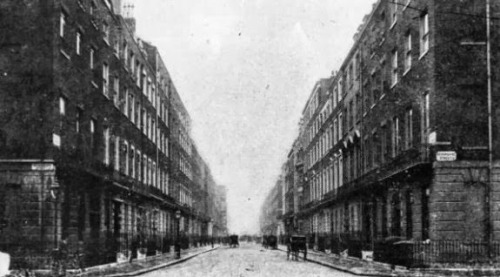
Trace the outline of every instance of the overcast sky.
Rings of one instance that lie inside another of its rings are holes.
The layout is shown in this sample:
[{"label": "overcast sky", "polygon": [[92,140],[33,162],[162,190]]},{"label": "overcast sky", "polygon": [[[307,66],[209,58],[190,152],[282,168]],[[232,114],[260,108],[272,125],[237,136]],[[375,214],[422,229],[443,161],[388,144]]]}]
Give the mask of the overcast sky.
[{"label": "overcast sky", "polygon": [[331,70],[337,70],[353,43],[353,36],[365,15],[370,12],[374,0],[139,0],[127,0],[134,3],[138,35],[157,46],[193,121],[192,135],[200,152],[210,167],[217,183],[228,187],[228,226],[231,233],[259,232],[258,220],[260,207],[266,195],[278,179],[281,167],[292,144],[298,133],[298,123],[304,106],[316,80],[330,76]]}]

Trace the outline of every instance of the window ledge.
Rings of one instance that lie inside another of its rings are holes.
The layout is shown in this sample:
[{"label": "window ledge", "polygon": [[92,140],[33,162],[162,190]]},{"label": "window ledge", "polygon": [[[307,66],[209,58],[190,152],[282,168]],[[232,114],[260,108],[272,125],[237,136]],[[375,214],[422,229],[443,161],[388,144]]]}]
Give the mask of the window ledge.
[{"label": "window ledge", "polygon": [[411,67],[406,70],[405,71],[403,74],[403,76],[405,76],[411,71],[412,67]]},{"label": "window ledge", "polygon": [[419,57],[419,60],[423,59],[429,51],[428,48],[426,51],[422,53]]},{"label": "window ledge", "polygon": [[385,37],[383,37],[379,44],[379,47],[383,45],[385,41]]},{"label": "window ledge", "polygon": [[397,17],[396,20],[393,21],[389,29],[392,30],[394,28],[398,21]]},{"label": "window ledge", "polygon": [[391,86],[390,89],[393,89],[398,83],[398,81],[394,82]]},{"label": "window ledge", "polygon": [[93,81],[91,81],[91,85],[95,88],[97,89],[98,87],[98,85]]},{"label": "window ledge", "polygon": [[71,58],[65,51],[61,49],[60,52],[67,60],[71,60]]}]

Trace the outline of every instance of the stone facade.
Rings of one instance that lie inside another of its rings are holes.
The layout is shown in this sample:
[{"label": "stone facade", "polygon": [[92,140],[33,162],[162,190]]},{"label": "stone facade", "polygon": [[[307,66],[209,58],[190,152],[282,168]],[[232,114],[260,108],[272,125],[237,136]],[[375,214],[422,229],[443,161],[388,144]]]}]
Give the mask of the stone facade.
[{"label": "stone facade", "polygon": [[[0,47],[0,93],[2,100],[0,104],[0,224],[1,228],[0,249],[12,254],[15,267],[49,267],[53,249],[79,259],[83,266],[113,262],[119,257],[133,258],[140,254],[154,255],[159,251],[168,251],[174,242],[182,240],[185,247],[207,241],[210,222],[227,207],[216,206],[215,193],[209,193],[216,187],[207,165],[199,155],[191,138],[189,115],[155,46],[141,40],[135,33],[135,19],[123,17],[120,0],[79,0],[71,1],[52,0],[48,1],[2,1],[0,23],[3,30]],[[175,217],[175,211],[180,211],[179,221]],[[218,225],[222,230],[226,223],[221,221]]]},{"label": "stone facade", "polygon": [[[299,211],[294,214],[303,222],[300,232],[309,237],[310,246],[340,252],[347,248],[350,255],[361,256],[361,251],[372,250],[388,239],[438,243],[442,241],[492,243],[498,240],[498,197],[497,193],[498,155],[497,139],[498,135],[498,97],[492,94],[492,163],[488,163],[488,109],[487,42],[491,43],[492,91],[498,88],[498,32],[499,22],[492,20],[489,41],[486,35],[486,1],[462,1],[458,3],[442,0],[381,1],[376,2],[371,13],[365,17],[354,38],[354,44],[341,66],[331,76],[316,83],[303,110],[299,137],[301,148],[304,152],[304,192]],[[500,4],[492,1],[489,7],[492,16],[500,11]]]}]

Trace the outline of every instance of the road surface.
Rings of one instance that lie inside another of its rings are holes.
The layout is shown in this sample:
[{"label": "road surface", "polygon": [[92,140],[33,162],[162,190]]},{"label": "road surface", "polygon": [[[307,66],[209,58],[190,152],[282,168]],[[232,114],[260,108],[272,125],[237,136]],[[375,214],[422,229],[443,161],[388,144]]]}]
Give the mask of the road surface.
[{"label": "road surface", "polygon": [[286,257],[286,253],[278,250],[265,250],[260,245],[252,244],[241,244],[240,248],[235,248],[221,247],[220,249],[203,254],[180,264],[169,267],[142,275],[140,277],[181,276],[190,276],[237,277],[266,276],[275,277],[284,276],[288,277],[297,276],[303,277],[308,276],[350,277],[355,276],[313,263],[301,261],[287,261]]}]

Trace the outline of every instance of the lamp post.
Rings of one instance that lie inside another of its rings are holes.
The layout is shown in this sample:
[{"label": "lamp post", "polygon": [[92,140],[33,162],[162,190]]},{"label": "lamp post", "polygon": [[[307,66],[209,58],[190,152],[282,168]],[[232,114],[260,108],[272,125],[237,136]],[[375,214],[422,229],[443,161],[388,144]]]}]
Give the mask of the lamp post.
[{"label": "lamp post", "polygon": [[176,242],[175,246],[176,258],[179,259],[181,258],[181,254],[180,237],[180,220],[181,214],[180,210],[177,210],[175,213],[175,217],[177,221],[177,229]]},{"label": "lamp post", "polygon": [[211,235],[211,244],[212,248],[214,248],[213,233],[213,219],[210,219],[210,227],[211,231],[210,229],[211,233],[210,231]]}]

